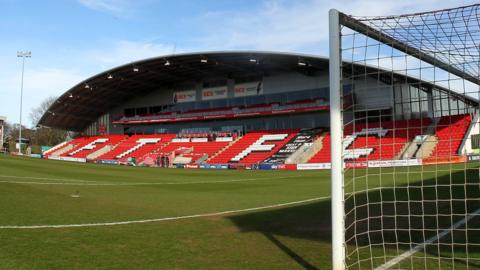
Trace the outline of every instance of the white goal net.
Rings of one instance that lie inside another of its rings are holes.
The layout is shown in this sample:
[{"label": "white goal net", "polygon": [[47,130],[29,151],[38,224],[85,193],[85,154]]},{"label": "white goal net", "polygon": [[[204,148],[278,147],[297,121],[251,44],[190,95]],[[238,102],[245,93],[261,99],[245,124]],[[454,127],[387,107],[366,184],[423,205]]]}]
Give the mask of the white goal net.
[{"label": "white goal net", "polygon": [[480,269],[480,130],[478,116],[480,89],[480,4],[444,10],[396,16],[376,17],[349,16],[332,9],[330,13],[330,75],[332,174],[333,262],[335,269]]}]

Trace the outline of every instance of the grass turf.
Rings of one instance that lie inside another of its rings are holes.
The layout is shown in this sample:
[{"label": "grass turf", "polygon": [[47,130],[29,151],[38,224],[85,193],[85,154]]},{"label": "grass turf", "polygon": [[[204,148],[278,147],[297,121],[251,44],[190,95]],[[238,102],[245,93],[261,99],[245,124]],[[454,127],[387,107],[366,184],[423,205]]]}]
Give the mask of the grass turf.
[{"label": "grass turf", "polygon": [[[220,216],[171,221],[101,227],[20,230],[16,229],[0,229],[0,269],[259,269],[330,269],[330,201],[327,199],[298,205]],[[84,164],[0,156],[0,225],[30,225],[96,223],[147,219],[225,211],[291,202],[330,195],[329,171],[229,171],[138,168]],[[370,181],[357,181],[357,190],[369,190],[379,185],[386,186],[393,185],[392,177],[384,177],[380,182],[374,175],[395,175],[396,185],[423,181],[427,172],[414,168],[370,170]],[[438,265],[438,260],[427,261],[421,257],[433,253],[420,253],[419,259],[405,265]],[[380,254],[378,260],[382,260],[383,249],[373,246],[372,251],[360,249],[360,257]],[[443,167],[436,167],[437,175],[446,175],[450,172]],[[371,267],[370,260],[358,264],[365,268]],[[445,260],[442,265],[448,268],[453,260]],[[457,262],[455,268],[461,269],[465,262]],[[478,256],[478,252],[474,250],[469,256]],[[397,250],[393,248],[388,253],[394,255]],[[466,171],[461,167],[457,167],[459,171]],[[406,173],[412,177],[402,177]],[[448,258],[449,254],[441,254]]]}]

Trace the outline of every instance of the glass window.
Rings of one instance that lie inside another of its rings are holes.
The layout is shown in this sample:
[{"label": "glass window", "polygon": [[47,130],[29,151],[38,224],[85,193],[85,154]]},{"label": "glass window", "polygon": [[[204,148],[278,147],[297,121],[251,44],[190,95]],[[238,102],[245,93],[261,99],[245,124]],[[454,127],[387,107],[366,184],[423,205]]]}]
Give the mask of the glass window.
[{"label": "glass window", "polygon": [[472,149],[480,149],[480,134],[475,134],[471,136],[471,141]]},{"label": "glass window", "polygon": [[246,98],[246,104],[250,106],[253,105],[265,104],[266,102],[265,96],[251,96]]},{"label": "glass window", "polygon": [[163,127],[157,127],[155,131],[156,134],[161,134],[169,132],[167,131],[169,130]]},{"label": "glass window", "polygon": [[227,107],[227,100],[225,99],[220,99],[216,100],[212,100],[211,103],[211,108],[218,108]]},{"label": "glass window", "polygon": [[240,107],[245,106],[245,98],[243,97],[238,97],[240,98],[235,98],[230,100],[229,102],[229,106],[234,107]]},{"label": "glass window", "polygon": [[202,109],[206,109],[210,108],[210,106],[209,102],[202,101],[202,102],[195,103],[195,109],[198,110]]},{"label": "glass window", "polygon": [[150,113],[155,114],[160,113],[162,110],[162,106],[153,106],[155,107],[150,107]]},{"label": "glass window", "polygon": [[282,103],[282,94],[274,94],[272,95],[268,95],[266,99],[267,99],[267,103]]},{"label": "glass window", "polygon": [[148,108],[146,107],[142,107],[140,108],[136,108],[136,115],[140,115],[138,116],[144,115],[148,113]]},{"label": "glass window", "polygon": [[135,109],[133,108],[128,108],[124,110],[124,115],[127,117],[131,117],[135,116]]},{"label": "glass window", "polygon": [[288,101],[291,102],[303,100],[310,99],[310,94],[308,90],[307,91],[303,91],[293,92],[288,94]]}]

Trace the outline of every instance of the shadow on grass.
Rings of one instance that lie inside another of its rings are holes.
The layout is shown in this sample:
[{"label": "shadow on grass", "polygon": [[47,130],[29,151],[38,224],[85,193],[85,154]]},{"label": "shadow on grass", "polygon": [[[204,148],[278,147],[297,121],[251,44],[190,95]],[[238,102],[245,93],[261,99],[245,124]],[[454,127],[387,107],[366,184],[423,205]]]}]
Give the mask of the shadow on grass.
[{"label": "shadow on grass", "polygon": [[264,232],[264,236],[268,239],[276,246],[300,265],[306,269],[309,270],[317,270],[319,269],[303,258],[303,257],[296,253],[273,235],[265,233]]},{"label": "shadow on grass", "polygon": [[314,203],[292,207],[272,210],[263,212],[258,212],[228,217],[244,232],[248,232],[253,231],[261,233],[283,252],[294,260],[301,266],[306,269],[319,269],[319,267],[314,266],[312,262],[309,262],[296,252],[278,239],[275,235],[287,236],[293,238],[298,238],[331,243],[330,216],[330,201],[323,201]]},{"label": "shadow on grass", "polygon": [[[479,170],[475,169],[449,171],[443,174],[436,172],[408,172],[409,184],[398,185],[394,188],[390,186],[368,192],[359,192],[348,197],[345,203],[346,213],[346,224],[347,253],[351,255],[348,263],[358,269],[368,269],[373,267],[369,258],[376,257],[375,266],[383,263],[387,260],[428,240],[480,208],[480,191]],[[331,202],[328,200],[305,205],[229,217],[242,231],[253,231],[262,233],[277,247],[306,269],[317,269],[325,267],[315,266],[276,238],[275,235],[331,243]],[[438,241],[426,246],[424,252],[442,263],[453,263],[467,267],[480,267],[480,217],[476,217],[467,222],[468,230],[464,225],[443,237]],[[365,186],[361,182],[376,183],[379,173],[359,178],[358,183],[362,188],[356,190],[365,190]],[[383,184],[387,184],[384,175]],[[403,172],[403,178],[408,176]],[[392,185],[393,179],[388,183]]]}]

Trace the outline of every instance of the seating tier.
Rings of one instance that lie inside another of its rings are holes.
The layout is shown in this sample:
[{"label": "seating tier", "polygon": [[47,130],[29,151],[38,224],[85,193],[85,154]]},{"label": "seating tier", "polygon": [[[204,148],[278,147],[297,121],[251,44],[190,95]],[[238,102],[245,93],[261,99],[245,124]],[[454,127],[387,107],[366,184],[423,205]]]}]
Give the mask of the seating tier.
[{"label": "seating tier", "polygon": [[[263,161],[271,156],[276,152],[299,132],[299,129],[290,129],[288,130],[255,131],[248,133],[213,159],[210,160],[206,163],[213,164],[237,163],[244,164],[255,164]],[[258,149],[250,149],[253,151],[248,151],[248,148],[251,147],[266,135],[281,135],[284,134],[279,140],[267,140],[260,144],[265,145],[273,145],[269,147],[262,150]],[[243,151],[247,150],[247,152]]]},{"label": "seating tier", "polygon": [[441,117],[437,124],[436,129],[436,135],[438,142],[436,146],[431,155],[431,157],[441,157],[443,158],[448,157],[457,156],[459,148],[471,123],[471,116],[467,114],[457,115],[447,116]]},{"label": "seating tier", "polygon": [[[349,158],[356,161],[379,160],[392,160],[397,157],[408,142],[412,141],[415,136],[422,134],[431,123],[431,119],[427,118],[419,119],[392,121],[377,122],[369,123],[358,123],[354,125],[350,124],[345,127],[345,134],[347,138],[349,135],[352,141],[345,149],[353,153],[355,149],[371,149],[370,154],[354,158]],[[331,145],[331,140],[330,133],[326,132],[322,141],[322,148],[309,161],[309,163],[327,163],[331,161],[330,149]]]}]

